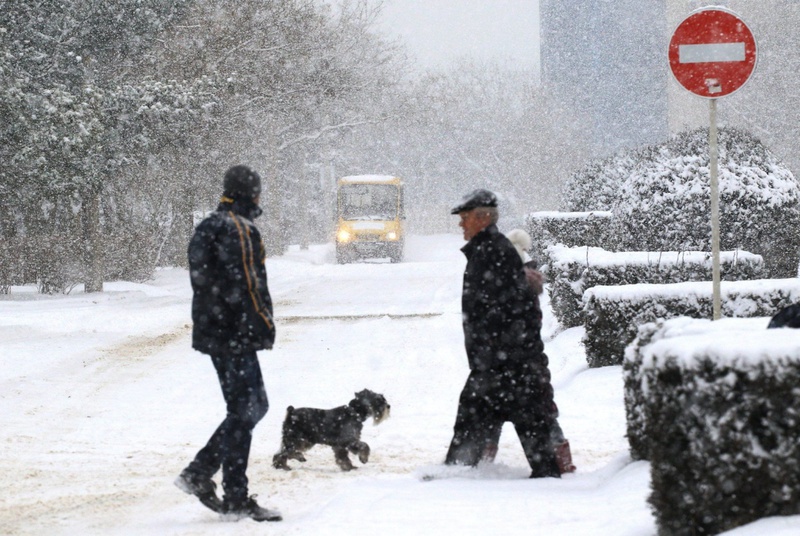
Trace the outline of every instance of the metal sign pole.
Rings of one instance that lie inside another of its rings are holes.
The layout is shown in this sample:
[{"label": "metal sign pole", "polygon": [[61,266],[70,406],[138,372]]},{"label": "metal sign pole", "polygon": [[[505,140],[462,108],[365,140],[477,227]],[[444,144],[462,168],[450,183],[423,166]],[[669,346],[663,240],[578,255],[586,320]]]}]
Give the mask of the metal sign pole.
[{"label": "metal sign pole", "polygon": [[708,7],[694,12],[681,22],[673,32],[668,51],[669,66],[676,81],[687,90],[710,101],[709,158],[712,240],[713,320],[721,318],[719,211],[718,154],[716,99],[733,93],[742,87],[749,79],[756,65],[756,40],[747,25],[734,13],[724,8]]},{"label": "metal sign pole", "polygon": [[716,104],[717,99],[713,98],[709,100],[710,110],[710,127],[709,131],[710,181],[711,213],[712,241],[712,279],[713,291],[712,320],[718,320],[721,316],[720,262],[719,221],[719,196],[718,173],[718,142]]}]

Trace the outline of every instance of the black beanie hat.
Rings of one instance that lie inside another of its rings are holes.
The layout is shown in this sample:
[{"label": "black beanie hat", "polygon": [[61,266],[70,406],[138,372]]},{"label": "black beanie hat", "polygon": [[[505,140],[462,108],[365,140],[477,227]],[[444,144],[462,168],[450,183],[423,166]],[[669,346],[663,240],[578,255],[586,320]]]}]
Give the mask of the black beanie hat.
[{"label": "black beanie hat", "polygon": [[261,179],[258,173],[243,165],[238,165],[228,169],[225,174],[223,186],[224,196],[234,199],[245,198],[253,199],[261,193]]}]

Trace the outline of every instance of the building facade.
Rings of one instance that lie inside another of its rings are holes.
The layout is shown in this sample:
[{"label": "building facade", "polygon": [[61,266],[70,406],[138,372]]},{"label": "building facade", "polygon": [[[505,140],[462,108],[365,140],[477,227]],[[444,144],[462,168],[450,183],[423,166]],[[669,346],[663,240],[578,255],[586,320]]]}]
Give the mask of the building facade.
[{"label": "building facade", "polygon": [[670,79],[665,60],[669,36],[666,0],[540,0],[540,48],[542,84],[558,103],[572,113],[583,125],[592,140],[592,152],[596,157],[611,154],[623,148],[655,143],[666,139],[669,133],[667,92]]},{"label": "building facade", "polygon": [[551,96],[583,125],[592,141],[591,154],[595,157],[607,156],[623,148],[657,143],[678,132],[710,125],[708,101],[685,90],[675,81],[669,69],[667,54],[669,41],[677,25],[694,10],[709,6],[725,7],[735,12],[746,22],[757,40],[757,68],[744,88],[718,102],[718,125],[744,128],[757,136],[799,175],[800,171],[800,94],[797,90],[800,79],[800,0],[540,0],[541,63],[542,83]]}]

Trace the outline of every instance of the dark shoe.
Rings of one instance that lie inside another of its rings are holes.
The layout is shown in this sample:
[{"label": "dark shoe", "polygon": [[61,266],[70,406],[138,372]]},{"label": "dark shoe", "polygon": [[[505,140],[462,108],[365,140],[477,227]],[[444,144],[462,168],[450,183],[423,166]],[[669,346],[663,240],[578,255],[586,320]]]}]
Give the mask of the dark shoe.
[{"label": "dark shoe", "polygon": [[186,493],[197,497],[203,505],[215,512],[220,513],[223,505],[221,500],[216,496],[216,483],[209,478],[198,476],[187,469],[184,469],[174,482],[177,487]]},{"label": "dark shoe", "polygon": [[272,510],[259,506],[255,499],[255,494],[243,502],[237,503],[230,503],[226,502],[223,507],[222,515],[224,520],[229,521],[236,521],[248,517],[256,521],[261,522],[266,521],[271,522],[282,521],[281,513],[276,510]]},{"label": "dark shoe", "polygon": [[531,464],[532,470],[531,474],[529,478],[561,478],[561,472],[554,456],[541,456],[549,459],[533,464]]},{"label": "dark shoe", "polygon": [[456,443],[454,440],[449,448],[445,460],[445,465],[462,465],[476,467],[481,460],[482,450],[475,442],[470,442]]},{"label": "dark shoe", "polygon": [[556,478],[561,479],[561,474],[557,471],[542,472],[540,471],[533,471],[529,477],[530,479],[547,478]]}]

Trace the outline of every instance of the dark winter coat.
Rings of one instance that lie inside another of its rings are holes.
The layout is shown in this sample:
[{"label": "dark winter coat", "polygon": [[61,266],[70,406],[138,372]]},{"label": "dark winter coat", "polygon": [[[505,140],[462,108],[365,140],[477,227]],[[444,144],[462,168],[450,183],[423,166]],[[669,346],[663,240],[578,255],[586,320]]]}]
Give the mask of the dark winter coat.
[{"label": "dark winter coat", "polygon": [[244,200],[232,202],[225,200],[218,209],[198,225],[190,242],[188,252],[191,283],[193,291],[192,314],[193,324],[193,348],[208,355],[224,355],[272,348],[275,337],[272,303],[267,284],[264,247],[258,230],[252,220],[262,212],[253,202]]},{"label": "dark winter coat", "polygon": [[537,310],[535,297],[525,278],[522,262],[512,243],[494,225],[490,225],[473,237],[462,249],[468,260],[463,279],[462,308],[465,343],[470,369],[479,371],[490,370],[499,371],[529,369],[547,371],[547,361],[540,335],[541,317]]}]

